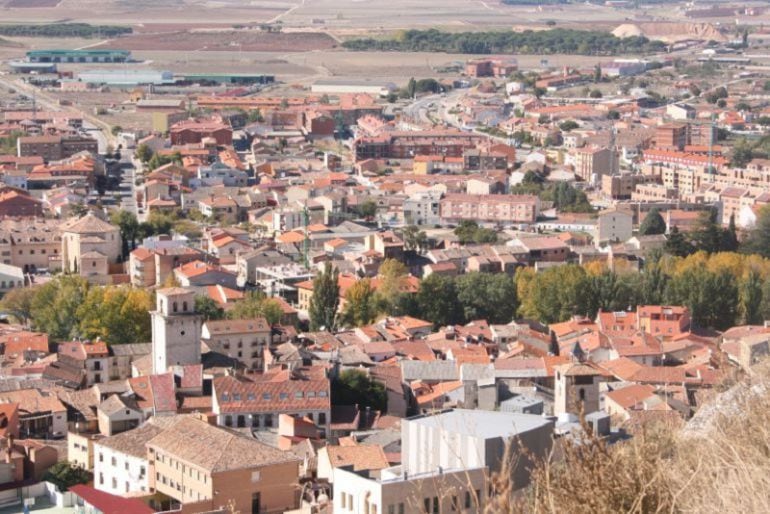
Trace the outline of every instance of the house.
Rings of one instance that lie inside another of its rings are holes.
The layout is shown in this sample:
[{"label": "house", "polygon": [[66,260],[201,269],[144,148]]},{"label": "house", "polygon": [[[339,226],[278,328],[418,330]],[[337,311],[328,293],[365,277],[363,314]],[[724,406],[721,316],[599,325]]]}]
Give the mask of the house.
[{"label": "house", "polygon": [[0,392],[0,404],[15,404],[19,406],[19,433],[22,437],[31,438],[40,438],[49,439],[65,435],[67,431],[67,409],[52,391],[36,389],[20,389],[9,391]]},{"label": "house", "polygon": [[237,289],[237,276],[233,273],[214,265],[208,264],[199,260],[195,260],[182,265],[174,269],[174,275],[182,287],[196,287],[216,285],[220,285],[233,289]]},{"label": "house", "polygon": [[108,278],[109,270],[109,265],[117,263],[121,254],[122,242],[119,228],[101,219],[90,212],[83,217],[71,220],[62,225],[60,230],[62,244],[61,255],[62,267],[65,272],[78,273],[94,283],[105,283]]},{"label": "house", "polygon": [[507,441],[515,436],[522,448],[517,449],[510,471],[514,489],[518,489],[527,485],[532,464],[537,459],[546,455],[552,445],[553,421],[534,415],[476,410],[452,409],[429,415],[416,416],[402,420],[402,470],[410,475],[435,472],[439,468],[446,470],[484,468],[491,474],[501,471]]},{"label": "house", "polygon": [[212,409],[218,425],[228,427],[249,427],[260,430],[270,429],[276,425],[280,414],[286,414],[311,420],[318,426],[322,434],[327,433],[331,417],[330,382],[322,368],[313,369],[278,370],[269,374],[246,377],[240,380],[229,376],[215,378],[213,382],[213,402]]},{"label": "house", "polygon": [[461,512],[471,514],[484,512],[488,487],[488,476],[486,467],[473,467],[447,468],[439,466],[432,470],[415,476],[396,467],[379,470],[357,470],[355,465],[334,467],[333,474],[335,492],[333,500],[334,512],[349,512],[355,514],[391,513],[396,514],[417,514],[435,512]]},{"label": "house", "polygon": [[633,234],[633,215],[629,212],[614,208],[603,211],[598,214],[594,238],[597,245],[607,243],[628,241]]},{"label": "house", "polygon": [[264,318],[255,318],[240,320],[210,320],[205,322],[202,328],[201,339],[210,350],[227,355],[242,362],[247,369],[262,369],[264,352],[271,347],[272,339],[272,328]]},{"label": "house", "polygon": [[181,416],[170,429],[158,434],[146,443],[148,457],[152,459],[149,485],[159,495],[183,504],[194,503],[197,510],[212,511],[230,507],[241,512],[282,512],[298,508],[298,491],[299,458],[290,453],[279,450],[258,441],[251,437],[217,427],[193,416]]},{"label": "house", "polygon": [[382,470],[390,466],[382,447],[378,445],[358,444],[350,446],[327,445],[319,450],[318,455],[318,467],[317,474],[318,478],[328,480],[330,484],[334,482],[334,469],[345,466],[352,466],[354,471]]}]

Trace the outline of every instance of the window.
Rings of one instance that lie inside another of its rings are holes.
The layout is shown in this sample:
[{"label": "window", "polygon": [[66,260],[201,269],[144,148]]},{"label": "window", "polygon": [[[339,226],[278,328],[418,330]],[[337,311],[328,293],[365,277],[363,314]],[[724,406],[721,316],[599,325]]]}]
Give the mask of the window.
[{"label": "window", "polygon": [[306,395],[307,398],[314,398],[315,396],[315,392],[311,391],[309,392],[307,392]]},{"label": "window", "polygon": [[112,466],[116,466],[117,465],[117,461],[116,457],[113,456],[111,459],[111,464]]},{"label": "window", "polygon": [[228,393],[224,393],[222,396],[222,401],[225,402],[229,402],[229,395]]},{"label": "window", "polygon": [[296,392],[295,393],[295,399],[302,399],[303,397],[303,393],[300,391]]},{"label": "window", "polygon": [[326,398],[327,396],[327,392],[325,391],[321,391],[318,393],[318,397],[322,398]]},{"label": "window", "polygon": [[269,428],[273,426],[273,421],[272,414],[269,414],[265,415],[265,427],[267,427]]},{"label": "window", "polygon": [[466,491],[465,496],[465,506],[464,504],[465,509],[470,509],[471,507],[471,493],[468,491]]},{"label": "window", "polygon": [[230,415],[226,415],[228,416],[225,416],[225,426],[230,427],[232,426],[232,418]]},{"label": "window", "polygon": [[103,473],[99,473],[99,484],[102,485],[104,484],[104,478]]},{"label": "window", "polygon": [[112,488],[115,489],[117,488],[117,479],[113,477],[112,480]]},{"label": "window", "polygon": [[326,414],[322,412],[318,414],[318,424],[321,425],[325,425],[326,423]]},{"label": "window", "polygon": [[283,392],[279,394],[279,396],[281,400],[285,400],[288,399],[288,393]]},{"label": "window", "polygon": [[270,393],[263,393],[262,398],[264,400],[270,400],[271,398],[271,397]]},{"label": "window", "polygon": [[439,514],[439,501],[438,497],[434,497],[433,500],[433,514]]},{"label": "window", "polygon": [[236,401],[241,401],[241,395],[237,393],[236,393],[234,394],[233,395],[233,400]]},{"label": "window", "polygon": [[451,512],[455,512],[460,509],[459,508],[459,500],[457,496],[453,494],[451,502]]},{"label": "window", "polygon": [[425,498],[424,501],[424,507],[423,512],[427,514],[428,513],[430,513],[430,498]]},{"label": "window", "polygon": [[129,464],[127,460],[124,465],[124,468],[127,472],[129,469]]},{"label": "window", "polygon": [[259,482],[261,478],[260,471],[253,471],[252,474],[251,479],[252,483],[254,483]]},{"label": "window", "polygon": [[580,390],[579,388],[579,395],[580,401],[585,401],[585,390],[581,388]]},{"label": "window", "polygon": [[396,510],[395,505],[389,505],[388,508],[388,514],[395,514],[396,512]]},{"label": "window", "polygon": [[103,462],[104,458],[103,459],[103,454],[101,453],[99,453],[99,462]]},{"label": "window", "polygon": [[248,393],[247,396],[247,400],[250,401],[254,401],[255,399],[255,395],[252,393]]}]

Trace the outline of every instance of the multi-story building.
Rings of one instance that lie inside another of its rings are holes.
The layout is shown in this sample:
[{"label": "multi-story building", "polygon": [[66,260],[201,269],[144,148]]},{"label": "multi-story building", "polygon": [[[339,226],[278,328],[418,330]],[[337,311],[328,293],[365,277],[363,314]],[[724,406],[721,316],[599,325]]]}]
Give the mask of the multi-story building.
[{"label": "multi-story building", "polygon": [[122,242],[119,228],[97,217],[90,212],[84,217],[72,220],[62,225],[61,230],[61,267],[65,272],[77,273],[95,283],[103,283],[107,281],[110,271],[110,265],[117,263],[121,253]]},{"label": "multi-story building", "polygon": [[278,415],[283,414],[308,419],[317,425],[322,434],[328,433],[331,413],[330,394],[330,382],[322,368],[297,369],[292,373],[298,377],[289,376],[279,381],[274,374],[258,375],[241,379],[227,376],[214,379],[212,396],[213,400],[212,407],[218,425],[229,427],[250,427],[257,430],[263,430],[277,427]]},{"label": "multi-story building", "polygon": [[616,152],[608,148],[590,147],[585,147],[581,148],[576,148],[571,151],[569,157],[574,167],[576,175],[586,182],[591,183],[598,182],[603,175],[614,175],[618,170],[618,156]]},{"label": "multi-story building", "polygon": [[276,513],[292,510],[298,506],[299,490],[299,458],[290,453],[266,445],[252,438],[213,426],[202,420],[186,416],[175,422],[171,428],[155,436],[146,443],[148,460],[151,466],[149,484],[150,490],[169,498],[175,503],[196,504],[197,511],[211,511],[231,508],[237,512]]},{"label": "multi-story building", "polygon": [[204,255],[202,251],[184,246],[170,246],[151,249],[140,247],[131,252],[129,256],[129,272],[132,285],[139,287],[149,287],[163,284],[169,276],[173,274],[174,269],[187,263],[202,259]]},{"label": "multi-story building", "polygon": [[361,137],[355,140],[354,145],[355,160],[359,161],[367,159],[411,159],[419,155],[441,155],[447,157],[462,157],[465,151],[474,149],[485,140],[480,135],[463,132],[446,130],[440,131],[387,132],[377,136],[367,137]]},{"label": "multi-story building", "polygon": [[270,324],[263,318],[239,320],[210,320],[204,323],[201,334],[202,341],[213,351],[227,355],[242,362],[247,369],[262,369],[264,352],[269,349],[272,341],[272,330]]},{"label": "multi-story building", "polygon": [[657,148],[664,149],[668,149],[683,150],[685,146],[689,143],[688,132],[688,125],[685,123],[669,123],[661,125],[656,128],[655,139],[655,144]]},{"label": "multi-story building", "polygon": [[213,138],[217,145],[232,145],[232,128],[228,125],[220,120],[215,119],[205,120],[200,120],[190,119],[173,124],[169,130],[170,137],[172,145],[183,145],[200,143],[205,138]]},{"label": "multi-story building", "polygon": [[538,197],[530,195],[484,195],[448,194],[440,202],[440,218],[448,222],[455,222],[465,220],[472,220],[482,222],[507,223],[532,223],[536,220],[540,210],[540,203]]},{"label": "multi-story building", "polygon": [[465,74],[470,77],[474,78],[489,77],[507,78],[512,73],[518,69],[518,65],[516,59],[512,58],[481,58],[467,61],[465,65]]},{"label": "multi-story building", "polygon": [[75,154],[85,151],[98,155],[98,142],[93,138],[53,135],[42,135],[40,136],[30,136],[20,137],[17,141],[17,154],[19,157],[34,156],[40,156],[47,162],[60,160],[70,157]]},{"label": "multi-story building", "polygon": [[31,272],[41,269],[51,269],[50,258],[58,258],[62,245],[58,222],[51,220],[36,219],[32,220],[28,219],[23,220],[5,219],[0,222],[0,255],[3,264],[9,264],[20,267],[26,272]]}]

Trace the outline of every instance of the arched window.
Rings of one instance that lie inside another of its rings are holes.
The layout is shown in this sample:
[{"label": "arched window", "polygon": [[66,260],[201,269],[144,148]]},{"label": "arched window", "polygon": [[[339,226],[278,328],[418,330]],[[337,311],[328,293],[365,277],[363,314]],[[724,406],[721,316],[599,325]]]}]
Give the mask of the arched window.
[{"label": "arched window", "polygon": [[173,311],[174,313],[178,312],[178,306],[177,302],[173,302]]}]

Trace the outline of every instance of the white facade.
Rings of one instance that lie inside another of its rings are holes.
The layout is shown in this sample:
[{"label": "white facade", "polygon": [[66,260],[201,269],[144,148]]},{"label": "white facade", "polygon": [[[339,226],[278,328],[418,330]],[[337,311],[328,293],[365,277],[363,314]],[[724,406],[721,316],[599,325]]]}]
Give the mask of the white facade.
[{"label": "white facade", "polygon": [[438,470],[417,475],[403,474],[401,467],[388,468],[381,471],[379,477],[371,476],[377,472],[355,472],[348,468],[334,468],[334,487],[333,513],[372,514],[419,514],[430,512],[483,513],[486,490],[486,468],[465,468],[454,470]]},{"label": "white facade", "polygon": [[128,493],[149,492],[148,474],[149,466],[146,458],[132,455],[95,443],[94,448],[94,488],[112,494],[123,496]]},{"label": "white facade", "polygon": [[153,374],[167,373],[169,366],[178,365],[199,364],[201,360],[200,338],[201,334],[201,316],[195,313],[195,292],[180,288],[157,290],[157,310],[151,312],[152,320],[152,346]]}]

